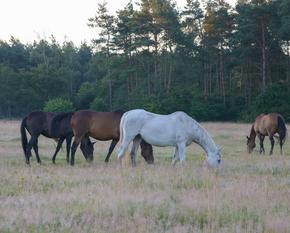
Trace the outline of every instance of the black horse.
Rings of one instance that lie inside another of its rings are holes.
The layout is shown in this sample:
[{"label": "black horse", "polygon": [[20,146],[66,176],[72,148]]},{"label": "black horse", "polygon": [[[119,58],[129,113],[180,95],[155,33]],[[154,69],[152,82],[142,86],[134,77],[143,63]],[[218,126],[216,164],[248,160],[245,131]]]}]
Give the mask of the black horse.
[{"label": "black horse", "polygon": [[[30,164],[31,150],[33,148],[35,152],[38,163],[42,163],[41,162],[38,151],[38,137],[41,135],[45,136],[49,138],[58,139],[58,144],[52,159],[53,163],[55,163],[55,159],[58,152],[59,151],[64,140],[66,140],[67,154],[67,161],[69,161],[70,146],[72,141],[73,133],[70,124],[70,120],[73,112],[67,114],[67,118],[61,118],[61,122],[57,122],[56,118],[53,123],[58,124],[58,130],[52,133],[50,129],[53,118],[57,116],[57,114],[50,112],[35,111],[30,113],[22,120],[20,129],[21,135],[22,146],[27,164]],[[87,137],[82,140],[81,145],[81,149],[86,159],[93,149],[93,145],[88,137]],[[31,136],[30,140],[27,139],[26,130],[28,131]]]}]

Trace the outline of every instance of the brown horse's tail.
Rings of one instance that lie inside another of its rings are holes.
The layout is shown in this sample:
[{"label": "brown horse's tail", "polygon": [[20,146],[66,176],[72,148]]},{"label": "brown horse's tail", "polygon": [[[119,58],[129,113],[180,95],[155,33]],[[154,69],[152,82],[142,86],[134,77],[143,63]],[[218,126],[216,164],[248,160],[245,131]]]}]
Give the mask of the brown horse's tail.
[{"label": "brown horse's tail", "polygon": [[26,154],[26,150],[28,142],[26,132],[26,121],[27,117],[23,118],[23,119],[21,123],[20,129],[21,135],[21,140],[22,146],[24,153],[25,154]]},{"label": "brown horse's tail", "polygon": [[283,145],[285,141],[287,136],[287,129],[285,123],[285,122],[282,116],[278,116],[278,131],[280,139],[280,140],[282,143]]}]

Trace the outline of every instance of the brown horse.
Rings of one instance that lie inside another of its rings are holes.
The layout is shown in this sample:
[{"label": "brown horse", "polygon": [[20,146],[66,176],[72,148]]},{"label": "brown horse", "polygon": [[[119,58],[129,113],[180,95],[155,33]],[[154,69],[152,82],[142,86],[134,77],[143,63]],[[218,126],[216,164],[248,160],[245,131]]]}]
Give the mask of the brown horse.
[{"label": "brown horse", "polygon": [[[71,152],[71,165],[74,166],[74,159],[76,150],[79,144],[85,136],[89,136],[98,140],[105,141],[112,140],[108,153],[104,162],[108,162],[111,154],[119,140],[120,136],[120,122],[121,118],[125,111],[119,110],[112,112],[98,112],[90,110],[81,110],[74,113],[71,120],[71,126],[73,130],[74,136],[74,141],[72,145]],[[141,143],[141,154],[144,158],[148,164],[154,163],[153,151],[151,145],[142,140]]]},{"label": "brown horse", "polygon": [[269,136],[271,142],[271,146],[270,155],[272,155],[275,141],[274,140],[275,134],[278,133],[279,135],[278,140],[279,138],[280,148],[280,152],[282,155],[282,147],[285,141],[287,133],[287,131],[284,119],[280,114],[276,113],[271,113],[266,115],[262,114],[257,117],[256,118],[254,123],[251,128],[250,137],[247,136],[247,145],[248,153],[251,153],[252,151],[255,147],[256,146],[255,141],[256,135],[257,135],[260,141],[260,154],[263,152],[264,155],[265,151],[263,143],[265,136]]}]

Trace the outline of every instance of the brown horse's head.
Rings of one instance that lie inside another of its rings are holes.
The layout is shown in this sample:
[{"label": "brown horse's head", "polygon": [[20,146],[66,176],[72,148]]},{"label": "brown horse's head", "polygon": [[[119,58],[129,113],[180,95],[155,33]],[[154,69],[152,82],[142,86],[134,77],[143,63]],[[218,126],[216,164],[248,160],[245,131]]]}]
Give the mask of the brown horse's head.
[{"label": "brown horse's head", "polygon": [[255,140],[251,139],[252,138],[247,136],[247,149],[249,154],[252,152],[256,145],[255,142]]},{"label": "brown horse's head", "polygon": [[94,157],[93,158],[94,147],[94,143],[91,142],[89,137],[87,135],[86,138],[85,136],[81,142],[81,146],[80,147],[85,158],[88,162],[89,162],[93,161]]},{"label": "brown horse's head", "polygon": [[153,152],[152,145],[147,143],[143,140],[142,140],[140,144],[141,148],[141,154],[142,156],[148,164],[153,164],[154,162]]}]

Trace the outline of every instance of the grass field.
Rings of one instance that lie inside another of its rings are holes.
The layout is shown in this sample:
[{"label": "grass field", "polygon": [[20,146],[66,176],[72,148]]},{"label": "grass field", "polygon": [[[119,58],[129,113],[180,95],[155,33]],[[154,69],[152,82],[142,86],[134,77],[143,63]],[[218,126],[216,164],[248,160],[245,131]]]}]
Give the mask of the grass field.
[{"label": "grass field", "polygon": [[[115,150],[109,164],[105,166],[104,159],[109,143],[100,141],[95,144],[95,161],[88,165],[78,149],[75,168],[68,166],[65,160],[65,147],[56,159],[56,166],[50,162],[56,143],[41,136],[39,150],[43,165],[37,165],[34,155],[30,167],[25,165],[23,153],[20,144],[19,121],[0,121],[0,232],[125,232],[177,232],[210,232],[214,233],[253,232],[277,233],[290,232],[290,141],[288,137],[284,149],[285,155],[280,157],[278,145],[275,145],[273,157],[259,155],[256,150],[251,156],[246,153],[245,140],[250,128],[250,124],[218,123],[206,123],[202,124],[211,134],[218,145],[222,146],[223,158],[221,167],[216,171],[207,169],[204,152],[195,143],[187,148],[186,166],[182,167],[178,164],[174,169],[170,163],[174,148],[154,148],[156,165],[146,165],[139,153],[137,168],[126,166],[122,169],[118,167]],[[269,141],[266,137],[265,144],[266,152],[269,153]]]}]

